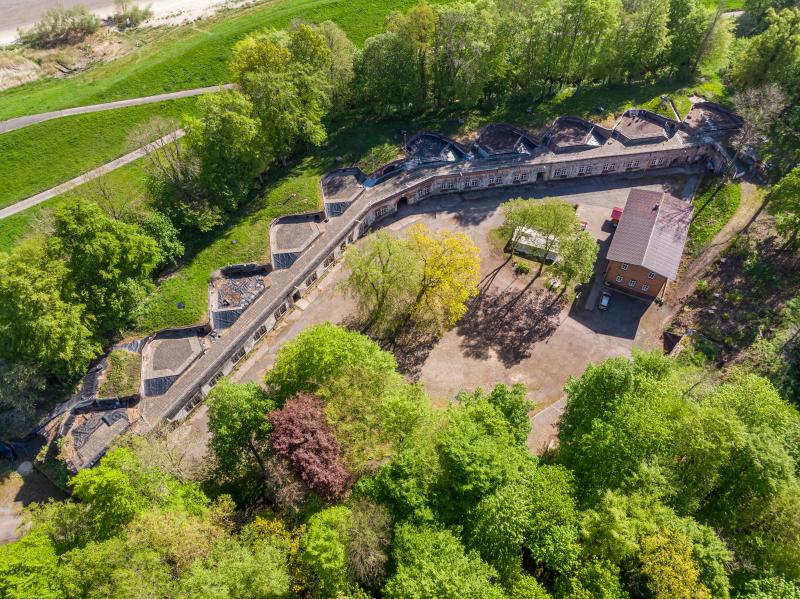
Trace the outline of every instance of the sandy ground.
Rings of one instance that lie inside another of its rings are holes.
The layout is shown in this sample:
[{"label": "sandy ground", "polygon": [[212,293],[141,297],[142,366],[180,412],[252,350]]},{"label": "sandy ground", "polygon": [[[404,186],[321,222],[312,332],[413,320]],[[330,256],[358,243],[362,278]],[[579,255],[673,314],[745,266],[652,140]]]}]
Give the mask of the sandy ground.
[{"label": "sandy ground", "polygon": [[[26,28],[38,21],[47,10],[60,4],[67,7],[83,4],[88,6],[92,12],[102,19],[111,15],[114,11],[114,0],[0,0],[0,44],[9,44],[17,38],[17,28]],[[206,17],[223,8],[245,5],[251,3],[244,0],[229,0],[225,1],[215,0],[145,0],[137,2],[141,6],[150,6],[155,17],[147,23],[148,26],[171,25]]]},{"label": "sandy ground", "polygon": [[0,460],[0,545],[11,542],[17,539],[20,533],[19,527],[22,523],[22,516],[23,508],[33,502],[44,502],[51,498],[58,499],[64,499],[64,494],[42,475],[33,469],[30,461],[20,462],[13,465],[6,461]]}]

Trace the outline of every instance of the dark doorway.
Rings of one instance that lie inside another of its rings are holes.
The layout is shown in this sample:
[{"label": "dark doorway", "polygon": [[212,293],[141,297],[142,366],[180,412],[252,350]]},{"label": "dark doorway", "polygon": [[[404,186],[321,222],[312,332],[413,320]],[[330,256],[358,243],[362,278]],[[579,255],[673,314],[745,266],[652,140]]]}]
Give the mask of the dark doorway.
[{"label": "dark doorway", "polygon": [[408,200],[406,196],[402,196],[398,201],[396,205],[396,209],[399,210],[408,206]]}]

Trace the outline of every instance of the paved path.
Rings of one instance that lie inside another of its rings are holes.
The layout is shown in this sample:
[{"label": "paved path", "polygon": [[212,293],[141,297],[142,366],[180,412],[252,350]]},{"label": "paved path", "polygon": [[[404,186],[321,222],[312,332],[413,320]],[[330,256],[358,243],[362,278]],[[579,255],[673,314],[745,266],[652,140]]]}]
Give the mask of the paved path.
[{"label": "paved path", "polygon": [[0,210],[0,220],[4,219],[55,197],[83,184],[130,163],[148,154],[159,147],[163,143],[168,143],[184,136],[184,130],[180,129],[147,145],[77,177],[64,183],[6,207]]},{"label": "paved path", "polygon": [[221,86],[205,87],[162,94],[91,105],[75,107],[32,115],[23,116],[0,122],[0,134],[8,132],[41,122],[68,116],[104,111],[153,103],[168,100],[177,99],[217,92],[223,89],[232,89],[235,84],[226,84]]}]

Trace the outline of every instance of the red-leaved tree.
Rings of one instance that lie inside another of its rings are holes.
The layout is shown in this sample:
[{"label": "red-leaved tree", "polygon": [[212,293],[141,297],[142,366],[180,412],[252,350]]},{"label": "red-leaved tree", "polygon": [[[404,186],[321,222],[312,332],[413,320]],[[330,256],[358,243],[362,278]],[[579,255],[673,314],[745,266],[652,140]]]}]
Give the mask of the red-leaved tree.
[{"label": "red-leaved tree", "polygon": [[270,445],[275,455],[285,458],[308,487],[325,499],[330,500],[341,496],[349,489],[350,475],[342,462],[340,446],[327,425],[324,410],[324,403],[316,396],[305,393],[301,393],[288,399],[281,410],[270,412],[268,416],[274,428],[270,438]]}]

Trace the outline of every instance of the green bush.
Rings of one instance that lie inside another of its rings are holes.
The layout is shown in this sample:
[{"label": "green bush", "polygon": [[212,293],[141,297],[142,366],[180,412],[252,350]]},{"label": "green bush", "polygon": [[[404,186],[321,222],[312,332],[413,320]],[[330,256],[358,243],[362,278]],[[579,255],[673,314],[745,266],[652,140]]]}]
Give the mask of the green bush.
[{"label": "green bush", "polygon": [[154,15],[149,5],[143,8],[129,0],[115,0],[116,11],[112,17],[112,21],[117,28],[121,30],[136,27],[149,19]]},{"label": "green bush", "polygon": [[91,13],[86,5],[78,5],[70,8],[66,8],[59,5],[45,12],[41,20],[29,29],[19,32],[21,41],[27,45],[40,48],[47,48],[60,45],[79,42],[89,35],[97,31],[100,25],[99,19]]}]

